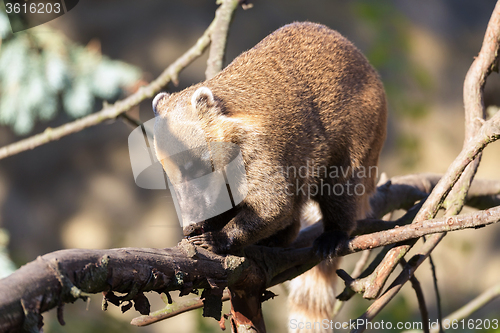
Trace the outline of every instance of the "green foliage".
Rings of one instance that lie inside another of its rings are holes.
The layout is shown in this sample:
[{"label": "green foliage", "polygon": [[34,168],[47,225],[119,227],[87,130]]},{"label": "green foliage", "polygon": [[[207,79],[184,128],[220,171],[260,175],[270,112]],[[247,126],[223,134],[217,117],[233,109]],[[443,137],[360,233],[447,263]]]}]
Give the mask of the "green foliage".
[{"label": "green foliage", "polygon": [[396,148],[398,152],[401,156],[401,166],[404,168],[410,169],[420,160],[421,156],[420,150],[421,142],[416,135],[408,133],[400,133],[396,141]]},{"label": "green foliage", "polygon": [[[433,87],[433,82],[429,72],[410,58],[410,25],[407,18],[399,12],[392,2],[386,0],[376,1],[361,0],[352,3],[352,9],[356,16],[370,28],[371,34],[371,45],[367,52],[367,56],[370,61],[382,74],[388,97],[394,112],[401,116],[416,119],[421,118],[427,115],[429,96]],[[407,92],[417,90],[421,94],[411,95]],[[410,107],[415,104],[418,107]]]},{"label": "green foliage", "polygon": [[[105,312],[99,311],[98,313],[94,307],[93,311],[85,311],[85,306],[81,301],[77,301],[74,305],[69,304],[64,307],[64,314],[65,326],[61,326],[56,319],[53,317],[46,321],[46,325],[44,327],[44,332],[55,333],[65,333],[69,332],[74,333],[86,333],[90,332],[97,333],[126,333],[141,332],[137,328],[131,325],[126,321],[112,316]],[[99,303],[98,297],[92,296],[91,302]]]},{"label": "green foliage", "polygon": [[67,114],[75,118],[89,114],[94,108],[96,98],[107,100],[118,98],[124,87],[130,86],[140,78],[141,72],[135,67],[119,61],[113,61],[97,52],[71,42],[61,33],[45,27],[41,30],[34,29],[12,34],[6,14],[0,11],[0,34],[2,41],[0,52],[0,124],[10,126],[18,134],[26,134],[32,129],[37,119],[46,121],[53,118],[61,106]]},{"label": "green foliage", "polygon": [[16,268],[14,264],[11,260],[8,254],[7,247],[9,239],[9,233],[4,229],[0,229],[0,279],[4,278],[14,272]]},{"label": "green foliage", "polygon": [[[412,29],[411,22],[398,10],[393,1],[385,0],[376,1],[366,0],[351,1],[351,8],[355,16],[359,18],[370,43],[366,53],[368,59],[381,75],[385,86],[390,112],[394,116],[403,122],[420,120],[426,117],[431,103],[434,86],[434,82],[430,72],[412,58],[411,53]],[[400,163],[403,168],[412,169],[417,165],[421,156],[421,148],[420,139],[415,135],[401,131],[396,128],[396,142]]]}]

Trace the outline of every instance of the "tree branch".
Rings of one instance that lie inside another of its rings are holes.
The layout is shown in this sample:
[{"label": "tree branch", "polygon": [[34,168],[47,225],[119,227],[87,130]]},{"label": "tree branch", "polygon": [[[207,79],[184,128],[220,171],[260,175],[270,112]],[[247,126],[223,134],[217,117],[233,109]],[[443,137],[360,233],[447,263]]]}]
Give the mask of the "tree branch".
[{"label": "tree branch", "polygon": [[211,42],[205,75],[207,80],[213,77],[222,70],[229,28],[234,12],[239,4],[239,0],[219,0],[220,6],[217,10],[215,15],[216,17],[215,23],[210,34]]},{"label": "tree branch", "polygon": [[[442,325],[443,318],[442,313],[442,306],[440,293],[438,285],[437,272],[435,264],[433,259],[431,255],[429,255],[429,263],[430,263],[433,280],[433,284],[435,292],[436,299],[437,315],[437,319],[439,323],[439,331],[440,333],[444,333],[444,331]],[[426,237],[423,237],[424,242],[426,241]]]},{"label": "tree branch", "polygon": [[[442,176],[438,174],[423,173],[394,177],[378,186],[377,191],[376,199],[372,201],[373,210],[380,213],[390,210],[406,209],[416,201],[426,197],[437,183]],[[474,204],[488,208],[496,205],[500,205],[500,198],[495,197],[500,194],[500,181],[488,180],[474,180],[469,194],[470,200],[474,201]],[[169,307],[159,311],[154,315],[139,317],[133,323],[138,325],[144,321],[144,325],[174,316],[181,313],[185,312],[184,307],[200,308],[204,305],[200,300],[195,307],[193,301],[189,300],[182,304],[176,306],[180,309],[174,310]],[[355,231],[355,234],[363,234],[391,229],[398,225],[399,226],[410,222],[402,223],[407,218],[403,217],[395,221],[375,220],[376,219],[358,221],[359,228]],[[322,220],[318,222],[306,229],[301,231],[298,241],[294,243],[291,247],[300,248],[311,246],[313,240],[322,233],[323,229],[322,224]],[[358,274],[360,269],[355,269],[351,275],[353,279],[359,276],[364,278],[374,270],[382,258],[375,260],[362,274]],[[343,293],[349,296],[339,296],[339,299],[347,300],[356,293],[352,290],[347,288]],[[369,250],[365,252],[364,259],[360,260],[359,265],[363,267],[369,254]],[[341,302],[337,302],[336,309],[339,310]],[[488,198],[484,204],[482,198]],[[415,205],[412,209],[419,207]],[[412,218],[416,215],[415,211]],[[367,280],[368,285],[370,281]]]},{"label": "tree branch", "polygon": [[[416,294],[420,311],[423,330],[424,333],[429,333],[429,316],[428,311],[426,306],[424,294],[420,283],[417,278],[413,275],[410,279],[411,284]],[[406,259],[405,261],[403,257],[400,262],[403,269],[407,264]]]},{"label": "tree branch", "polygon": [[[161,293],[179,289],[184,296],[197,289],[203,289],[214,292],[220,302],[224,286],[239,288],[250,280],[257,279],[267,287],[280,283],[286,273],[292,272],[297,273],[303,269],[299,266],[309,267],[322,259],[315,255],[311,248],[299,249],[288,249],[251,246],[245,252],[246,257],[239,257],[231,255],[220,256],[182,241],[177,247],[170,249],[137,249],[129,248],[109,250],[65,250],[47,254],[24,266],[9,276],[0,281],[0,330],[7,331],[23,326],[28,318],[40,318],[41,313],[65,303],[73,302],[79,298],[84,298],[90,293],[106,292],[106,299],[116,305],[126,302],[143,303],[143,292],[154,291]],[[500,221],[500,206],[489,210],[447,218],[436,219],[391,230],[356,237],[343,246],[340,252],[344,255],[438,232],[475,228]],[[121,297],[115,296],[112,291],[128,294]],[[299,274],[290,274],[286,279],[290,279]],[[37,319],[32,325],[40,324]],[[204,294],[205,299],[209,297],[209,293]]]},{"label": "tree branch", "polygon": [[[423,223],[430,223],[437,220],[427,220],[421,216],[427,216],[424,208],[427,203],[433,197],[433,201],[436,206],[440,198],[445,195],[447,191],[457,180],[458,176],[475,157],[487,144],[500,138],[500,114],[497,113],[494,117],[487,121],[473,140],[469,142],[449,168],[445,176],[439,181],[412,224],[404,227],[420,226]],[[371,321],[399,291],[408,280],[418,267],[428,256],[446,234],[438,234],[430,237],[424,245],[418,255],[413,257],[408,263],[407,267],[403,270],[384,294],[377,299],[359,319]],[[392,271],[393,267],[417,240],[417,238],[413,241],[409,241],[410,246],[405,244],[391,250],[385,258],[391,258],[382,262],[383,267],[387,267],[383,272],[388,275]],[[454,219],[460,217],[445,217],[452,227],[455,223]],[[354,333],[364,332],[365,325],[352,331]],[[452,231],[445,228],[441,228],[438,232]],[[436,195],[432,196],[435,193],[442,193],[442,196]],[[435,215],[436,211],[431,214]]]},{"label": "tree branch", "polygon": [[[131,324],[135,326],[147,326],[154,323],[170,318],[182,313],[204,307],[203,299],[199,298],[195,298],[185,301],[172,304],[167,304],[166,308],[156,311],[148,315],[143,315],[132,320]],[[223,297],[222,295],[221,301],[224,302],[230,299],[228,290],[224,290]]]}]

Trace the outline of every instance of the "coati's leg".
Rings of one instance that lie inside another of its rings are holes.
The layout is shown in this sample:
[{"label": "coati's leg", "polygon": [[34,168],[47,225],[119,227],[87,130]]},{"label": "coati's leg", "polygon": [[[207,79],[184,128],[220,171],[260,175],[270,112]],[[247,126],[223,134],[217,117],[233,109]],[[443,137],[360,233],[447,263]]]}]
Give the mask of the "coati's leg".
[{"label": "coati's leg", "polygon": [[298,216],[292,216],[292,223],[284,229],[277,232],[271,236],[258,242],[257,245],[260,245],[272,247],[286,247],[292,243],[298,235],[300,228],[300,220]]},{"label": "coati's leg", "polygon": [[[188,241],[197,246],[200,246],[217,253],[228,253],[236,251],[248,245],[255,244],[259,241],[270,237],[275,234],[280,232],[279,227],[288,224],[281,232],[282,236],[286,235],[295,237],[300,227],[298,222],[294,223],[291,212],[284,211],[282,215],[279,211],[277,216],[267,216],[256,212],[252,209],[245,207],[240,210],[225,226],[219,229],[202,230],[201,234],[188,236]],[[286,242],[291,242],[292,240]]]},{"label": "coati's leg", "polygon": [[348,241],[350,233],[354,230],[356,222],[356,215],[358,199],[353,191],[353,185],[355,182],[351,179],[345,182],[329,182],[327,187],[323,187],[323,193],[313,198],[318,202],[323,218],[324,232],[315,241],[313,246],[318,254],[324,258],[331,256],[337,256],[341,244]]},{"label": "coati's leg", "polygon": [[[188,235],[188,240],[195,245],[204,247],[217,253],[226,253],[236,251],[248,245],[255,244],[280,232],[283,237],[295,237],[299,229],[298,213],[301,206],[298,197],[288,195],[285,190],[288,183],[283,172],[277,172],[269,165],[273,165],[273,161],[261,154],[260,159],[256,159],[246,165],[248,193],[243,202],[238,205],[237,212],[234,216],[226,217],[218,216],[208,223],[204,223],[206,228],[201,233]],[[279,243],[285,244],[292,241],[287,239]],[[265,175],[263,170],[269,170]],[[221,219],[223,223],[214,220]],[[278,237],[273,239],[278,243]],[[215,225],[222,226],[214,228]]]}]

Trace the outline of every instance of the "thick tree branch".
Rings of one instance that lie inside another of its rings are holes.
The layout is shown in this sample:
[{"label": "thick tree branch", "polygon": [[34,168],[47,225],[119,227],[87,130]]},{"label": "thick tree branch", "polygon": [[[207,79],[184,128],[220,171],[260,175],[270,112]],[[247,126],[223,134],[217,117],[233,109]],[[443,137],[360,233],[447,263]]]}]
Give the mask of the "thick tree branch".
[{"label": "thick tree branch", "polygon": [[[244,258],[229,256],[218,256],[202,249],[198,250],[184,242],[172,249],[134,249],[130,248],[107,250],[66,250],[54,252],[40,257],[0,281],[0,332],[10,332],[25,326],[28,319],[38,319],[28,324],[38,327],[41,313],[57,306],[83,298],[89,293],[106,292],[110,302],[118,304],[127,301],[135,301],[142,292],[148,291],[167,292],[171,290],[179,290],[186,295],[194,289],[201,288],[212,289],[210,281],[231,281],[235,279],[235,274],[241,274],[248,266]],[[111,291],[128,293],[126,297],[120,298],[112,296]],[[204,272],[210,272],[210,277],[205,276]]]}]

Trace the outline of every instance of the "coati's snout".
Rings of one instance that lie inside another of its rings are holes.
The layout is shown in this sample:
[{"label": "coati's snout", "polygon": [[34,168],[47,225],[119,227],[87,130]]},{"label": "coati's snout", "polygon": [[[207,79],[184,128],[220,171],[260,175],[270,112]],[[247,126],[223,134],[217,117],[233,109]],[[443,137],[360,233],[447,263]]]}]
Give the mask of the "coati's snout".
[{"label": "coati's snout", "polygon": [[[210,88],[203,87],[171,95],[160,93],[153,101],[153,109],[155,113],[155,149],[157,157],[161,162],[168,179],[169,188],[173,197],[178,216],[186,236],[198,236],[209,230],[215,230],[221,219],[220,215],[231,210],[245,198],[247,191],[246,173],[240,146],[229,140],[224,136],[224,132],[217,129],[210,128],[209,123],[219,121],[235,126],[236,122],[223,114]],[[229,126],[223,126],[226,130]]]}]

